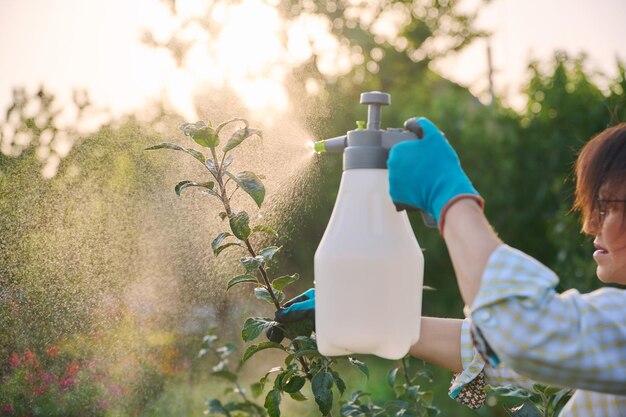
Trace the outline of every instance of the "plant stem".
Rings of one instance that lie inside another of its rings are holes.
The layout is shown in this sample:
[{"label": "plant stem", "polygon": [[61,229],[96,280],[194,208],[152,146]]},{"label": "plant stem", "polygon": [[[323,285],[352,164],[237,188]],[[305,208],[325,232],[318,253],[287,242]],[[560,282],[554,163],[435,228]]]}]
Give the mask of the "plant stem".
[{"label": "plant stem", "polygon": [[[229,218],[230,218],[234,215],[230,206],[230,199],[228,196],[223,177],[222,167],[225,159],[225,153],[223,156],[220,164],[217,166],[217,155],[214,148],[211,148],[211,152],[216,165],[216,181],[218,185],[222,202],[223,202],[225,211]],[[266,270],[263,265],[259,265],[259,270],[263,280],[263,284],[268,292],[277,310],[281,308],[280,303],[276,297],[272,287]],[[302,357],[298,359],[300,363],[307,379],[312,380],[312,376],[305,358]],[[249,253],[253,257],[257,257],[256,252],[250,243],[249,239],[245,239],[244,242]],[[248,400],[236,381],[236,385],[240,393],[246,402]],[[329,412],[327,417],[333,417],[332,412]],[[299,349],[298,345],[295,346]]]},{"label": "plant stem", "polygon": [[411,385],[411,381],[409,377],[408,376],[408,367],[406,361],[407,361],[407,357],[406,356],[401,359],[401,361],[404,375],[406,383],[409,385]]},{"label": "plant stem", "polygon": [[[262,264],[258,268],[262,276],[264,284],[271,297],[277,310],[281,308],[280,304],[275,295],[272,288],[266,271]],[[249,252],[252,257],[257,257],[256,253],[253,248],[248,239],[244,241]]]},{"label": "plant stem", "polygon": [[[223,161],[218,167],[217,162],[217,155],[214,148],[211,148],[211,152],[216,165],[216,181],[219,187],[221,198],[226,212],[229,218],[230,218],[234,215],[230,206],[230,200],[227,195],[227,191],[223,179],[223,173],[222,171]],[[271,297],[276,309],[280,309],[280,304],[271,286],[268,275],[262,264],[258,267],[263,280],[263,284]],[[256,257],[257,255],[248,239],[247,238],[244,242],[251,256]]]}]

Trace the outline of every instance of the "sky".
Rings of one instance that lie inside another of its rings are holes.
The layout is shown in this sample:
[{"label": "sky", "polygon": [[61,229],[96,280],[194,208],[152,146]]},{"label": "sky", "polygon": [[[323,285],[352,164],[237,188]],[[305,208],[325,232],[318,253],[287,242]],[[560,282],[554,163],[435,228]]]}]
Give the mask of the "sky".
[{"label": "sky", "polygon": [[[0,0],[0,115],[9,106],[13,87],[21,86],[34,93],[41,83],[62,99],[68,99],[73,88],[87,88],[94,104],[120,115],[138,108],[149,100],[165,95],[176,111],[189,118],[194,117],[194,110],[186,98],[197,87],[199,79],[240,86],[242,91],[258,90],[257,101],[251,100],[249,106],[264,106],[260,98],[274,97],[272,105],[279,109],[287,107],[285,93],[278,87],[288,71],[280,69],[296,64],[303,57],[286,56],[296,50],[282,50],[270,34],[253,29],[255,24],[276,20],[278,16],[270,10],[257,8],[262,0],[244,0],[249,5],[233,14],[239,23],[219,40],[224,45],[248,46],[262,67],[265,60],[273,59],[276,64],[268,68],[269,79],[250,81],[254,73],[239,73],[241,54],[233,56],[214,51],[224,69],[199,58],[193,71],[180,71],[165,52],[147,48],[141,42],[142,29],[151,27],[164,38],[173,30],[175,22],[167,18],[167,9],[157,0]],[[493,32],[490,40],[496,93],[506,98],[512,106],[521,106],[519,91],[528,75],[527,66],[530,59],[548,62],[555,51],[562,50],[574,56],[583,53],[588,55],[589,68],[614,77],[617,57],[626,63],[626,0],[492,0],[479,10],[478,27]],[[434,69],[446,77],[463,85],[479,96],[487,90],[486,41],[478,41],[461,53],[449,56],[433,65]],[[182,16],[200,12],[198,0],[181,1]],[[320,39],[317,47],[328,49],[332,40]],[[465,0],[464,7],[471,9],[479,0]],[[249,31],[233,30],[242,27],[250,27]]]},{"label": "sky", "polygon": [[[532,60],[548,63],[556,51],[563,51],[572,57],[583,53],[588,56],[588,70],[601,72],[610,78],[617,75],[617,58],[626,65],[626,0],[492,0],[487,6],[479,10],[477,26],[492,33],[490,40],[496,93],[508,97],[510,105],[519,108],[523,103],[519,93],[521,88],[528,79],[528,63]],[[478,41],[456,56],[451,56],[436,65],[439,72],[468,87],[477,95],[487,90],[487,41]],[[478,1],[467,1],[466,5],[470,10]],[[598,79],[599,84],[603,84],[603,79]]]}]

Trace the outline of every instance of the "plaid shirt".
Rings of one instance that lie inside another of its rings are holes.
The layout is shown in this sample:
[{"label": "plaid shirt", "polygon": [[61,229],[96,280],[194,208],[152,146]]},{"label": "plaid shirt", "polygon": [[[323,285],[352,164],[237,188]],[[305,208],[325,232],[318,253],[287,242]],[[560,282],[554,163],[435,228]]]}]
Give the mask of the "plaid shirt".
[{"label": "plaid shirt", "polygon": [[[519,251],[502,244],[491,256],[483,276],[481,288],[471,311],[471,319],[464,322],[461,338],[461,353],[464,370],[453,381],[449,395],[456,399],[482,372],[486,377],[486,383],[493,385],[514,385],[529,389],[535,382],[577,389],[560,416],[626,416],[626,291],[613,288],[604,288],[585,295],[571,289],[559,295],[553,290],[559,280],[551,270]],[[525,376],[518,375],[513,369],[522,372]]]}]

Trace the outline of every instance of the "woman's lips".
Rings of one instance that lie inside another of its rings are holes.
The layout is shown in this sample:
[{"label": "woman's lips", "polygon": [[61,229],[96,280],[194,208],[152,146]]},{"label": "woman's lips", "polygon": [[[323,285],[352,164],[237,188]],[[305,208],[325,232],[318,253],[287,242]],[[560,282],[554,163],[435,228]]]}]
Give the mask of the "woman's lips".
[{"label": "woman's lips", "polygon": [[597,250],[593,253],[593,257],[597,259],[597,258],[601,258],[603,256],[608,254],[608,252],[605,248],[598,244],[594,242],[594,246],[596,249]]}]

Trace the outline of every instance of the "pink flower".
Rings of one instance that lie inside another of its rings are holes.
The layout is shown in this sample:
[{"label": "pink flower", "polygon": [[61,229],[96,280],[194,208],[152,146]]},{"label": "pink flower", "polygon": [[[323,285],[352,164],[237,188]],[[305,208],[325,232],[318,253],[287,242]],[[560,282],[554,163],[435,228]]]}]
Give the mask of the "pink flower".
[{"label": "pink flower", "polygon": [[73,377],[77,375],[80,369],[80,367],[79,363],[74,361],[69,364],[68,364],[66,372],[69,377]]},{"label": "pink flower", "polygon": [[49,373],[45,372],[43,372],[42,374],[41,372],[40,378],[43,383],[47,385],[49,385],[55,381],[55,376]]},{"label": "pink flower", "polygon": [[6,403],[8,404],[3,404],[1,408],[0,409],[1,410],[3,415],[6,415],[14,413],[15,409],[13,405],[10,403]]},{"label": "pink flower", "polygon": [[34,385],[37,381],[38,379],[36,375],[28,371],[27,370],[24,377],[26,382],[30,385]]},{"label": "pink flower", "polygon": [[60,351],[59,347],[55,345],[51,346],[46,349],[46,354],[50,357],[55,357],[59,355]]},{"label": "pink flower", "polygon": [[68,377],[61,379],[59,383],[59,388],[63,391],[70,389],[74,386],[75,382],[73,378],[69,377]]},{"label": "pink flower", "polygon": [[33,387],[32,392],[35,396],[39,396],[43,394],[47,391],[47,387],[46,386],[38,385],[40,386]]},{"label": "pink flower", "polygon": [[108,386],[108,390],[109,394],[115,397],[120,397],[124,395],[124,390],[121,385],[116,384],[112,384]]},{"label": "pink flower", "polygon": [[110,408],[110,405],[108,401],[104,399],[99,399],[97,402],[98,407],[103,410],[106,410]]},{"label": "pink flower", "polygon": [[15,352],[12,352],[9,361],[11,368],[15,368],[21,365],[21,360],[19,355]]},{"label": "pink flower", "polygon": [[27,349],[24,353],[24,361],[28,364],[34,367],[38,367],[39,363],[37,358],[35,354],[31,351]]}]

